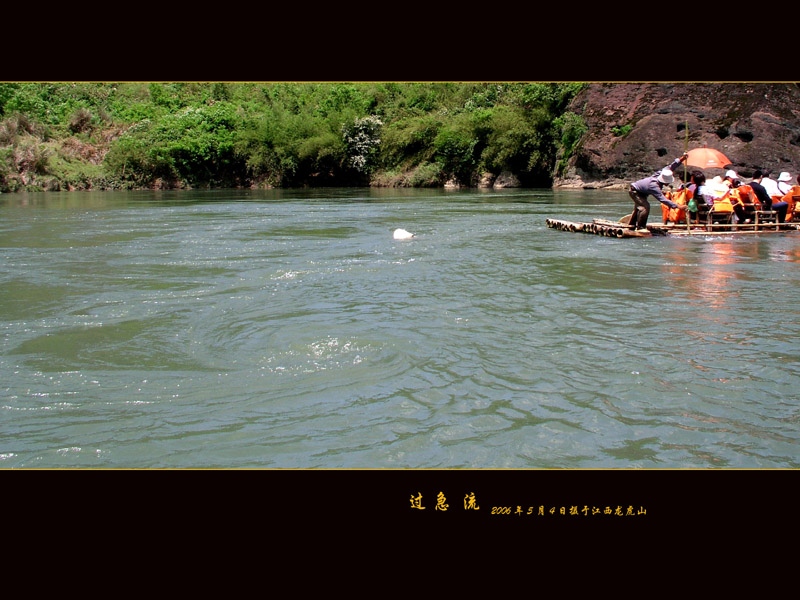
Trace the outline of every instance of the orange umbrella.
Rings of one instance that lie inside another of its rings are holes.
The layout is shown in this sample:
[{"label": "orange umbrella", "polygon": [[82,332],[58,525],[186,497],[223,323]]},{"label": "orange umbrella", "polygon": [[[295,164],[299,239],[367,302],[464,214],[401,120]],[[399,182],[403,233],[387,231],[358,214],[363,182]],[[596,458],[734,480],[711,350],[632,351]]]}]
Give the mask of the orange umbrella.
[{"label": "orange umbrella", "polygon": [[701,168],[724,168],[733,162],[723,154],[714,149],[704,147],[688,151],[688,157],[685,164],[689,166],[693,166]]}]

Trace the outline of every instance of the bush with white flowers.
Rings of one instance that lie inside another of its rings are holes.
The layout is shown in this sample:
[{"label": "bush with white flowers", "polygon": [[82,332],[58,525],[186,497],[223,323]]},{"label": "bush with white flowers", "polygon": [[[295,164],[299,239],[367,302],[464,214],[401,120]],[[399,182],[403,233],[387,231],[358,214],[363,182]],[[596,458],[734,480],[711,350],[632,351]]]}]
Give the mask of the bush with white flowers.
[{"label": "bush with white flowers", "polygon": [[372,115],[356,119],[351,126],[343,125],[343,133],[347,148],[347,152],[350,166],[362,173],[368,172],[372,166],[372,160],[376,155],[381,142],[380,135],[380,129],[383,124],[378,116]]}]

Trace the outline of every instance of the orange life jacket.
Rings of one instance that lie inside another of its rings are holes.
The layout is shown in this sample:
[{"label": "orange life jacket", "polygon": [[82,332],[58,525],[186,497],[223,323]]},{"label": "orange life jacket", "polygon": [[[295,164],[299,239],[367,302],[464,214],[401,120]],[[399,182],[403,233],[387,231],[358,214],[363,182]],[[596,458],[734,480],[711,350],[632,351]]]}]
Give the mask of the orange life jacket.
[{"label": "orange life jacket", "polygon": [[742,188],[732,188],[726,197],[727,197],[733,207],[742,206],[743,204],[742,194],[740,190]]},{"label": "orange life jacket", "polygon": [[731,190],[719,199],[715,199],[713,205],[713,212],[721,212],[730,213],[734,211],[733,204],[741,201],[738,195],[734,198],[733,194],[734,190]]},{"label": "orange life jacket", "polygon": [[692,191],[686,188],[681,188],[664,196],[679,205],[678,208],[671,208],[662,203],[662,214],[664,223],[670,221],[675,223],[684,222],[686,218],[686,207],[689,201],[693,196]]},{"label": "orange life jacket", "polygon": [[796,210],[800,210],[800,202],[795,201],[795,198],[800,198],[800,186],[796,185],[797,186],[793,186],[791,190],[781,198],[781,200],[787,202],[788,205],[786,221],[791,221],[794,213]]},{"label": "orange life jacket", "polygon": [[[750,185],[742,185],[735,189],[738,193],[737,195],[740,201],[739,203],[743,205],[748,209],[752,208],[757,209],[761,209],[761,203],[756,196],[755,193]],[[746,206],[751,205],[753,206]]]}]

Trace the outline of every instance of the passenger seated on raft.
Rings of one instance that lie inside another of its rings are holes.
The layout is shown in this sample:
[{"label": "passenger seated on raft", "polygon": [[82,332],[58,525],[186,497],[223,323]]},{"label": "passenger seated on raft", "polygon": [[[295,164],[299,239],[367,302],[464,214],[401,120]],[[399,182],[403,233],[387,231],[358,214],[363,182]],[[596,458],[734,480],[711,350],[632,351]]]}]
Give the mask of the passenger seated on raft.
[{"label": "passenger seated on raft", "polygon": [[788,209],[788,202],[783,201],[773,202],[772,198],[762,184],[762,180],[764,175],[761,171],[756,170],[753,175],[753,179],[750,184],[757,198],[760,202],[762,206],[762,210],[772,211],[776,211],[777,215],[777,222],[781,223],[785,222],[786,216]]},{"label": "passenger seated on raft", "polygon": [[734,222],[738,222],[743,223],[747,219],[747,215],[744,203],[744,200],[748,198],[748,193],[751,188],[746,189],[742,187],[742,183],[737,173],[732,170],[728,170],[724,176],[723,183],[728,189],[728,193],[722,197],[730,204],[735,217]]},{"label": "passenger seated on raft", "polygon": [[777,183],[777,187],[779,191],[779,195],[783,197],[792,190],[793,186],[791,184],[791,175],[787,172],[781,172],[778,178]]},{"label": "passenger seated on raft", "polygon": [[663,203],[661,204],[663,223],[666,225],[670,223],[684,223],[686,219],[686,211],[687,203],[691,200],[692,192],[683,181],[677,172],[674,176],[674,181],[680,184],[677,190],[673,190],[672,185],[667,186],[667,189],[662,190],[665,197],[674,203],[675,208]]},{"label": "passenger seated on raft", "polygon": [[723,180],[723,184],[730,189],[738,187],[741,183],[739,176],[736,172],[732,170],[728,170],[725,175]]},{"label": "passenger seated on raft", "polygon": [[765,168],[760,170],[762,175],[762,178],[759,182],[762,187],[766,190],[770,197],[782,195],[779,190],[777,182],[770,177],[772,170]]},{"label": "passenger seated on raft", "polygon": [[712,197],[713,201],[719,200],[728,194],[730,190],[730,186],[725,183],[722,176],[716,176],[706,185],[708,192]]},{"label": "passenger seated on raft", "polygon": [[691,175],[691,183],[687,187],[692,193],[692,197],[687,206],[687,211],[691,220],[698,224],[701,207],[710,209],[713,205],[714,197],[711,191],[707,185],[705,175],[700,171],[693,171]]},{"label": "passenger seated on raft", "polygon": [[781,191],[785,191],[782,201],[786,202],[788,206],[787,210],[786,219],[788,221],[794,220],[795,216],[800,216],[800,202],[796,202],[794,198],[800,198],[800,175],[797,176],[797,185],[789,187],[788,183],[791,179],[789,173],[783,172],[779,178],[779,187]]},{"label": "passenger seated on raft", "polygon": [[745,223],[748,219],[748,214],[745,205],[745,200],[749,200],[750,188],[742,185],[737,176],[730,181],[730,191],[721,200],[718,204],[730,205],[729,213],[731,210],[735,216],[732,222],[739,223]]},{"label": "passenger seated on raft", "polygon": [[743,183],[740,179],[729,193],[729,197],[732,203],[737,218],[737,222],[741,224],[747,224],[752,223],[755,217],[755,211],[763,209],[761,203],[751,185]]}]

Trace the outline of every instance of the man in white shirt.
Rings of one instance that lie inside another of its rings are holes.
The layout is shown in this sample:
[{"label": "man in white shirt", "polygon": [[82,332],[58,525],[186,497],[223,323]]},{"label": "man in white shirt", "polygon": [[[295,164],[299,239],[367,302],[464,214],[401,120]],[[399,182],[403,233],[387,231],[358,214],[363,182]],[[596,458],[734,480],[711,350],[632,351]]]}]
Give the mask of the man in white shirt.
[{"label": "man in white shirt", "polygon": [[760,183],[766,190],[770,197],[775,196],[784,196],[781,194],[776,181],[770,178],[771,171],[769,169],[765,169],[761,171],[763,178]]}]

